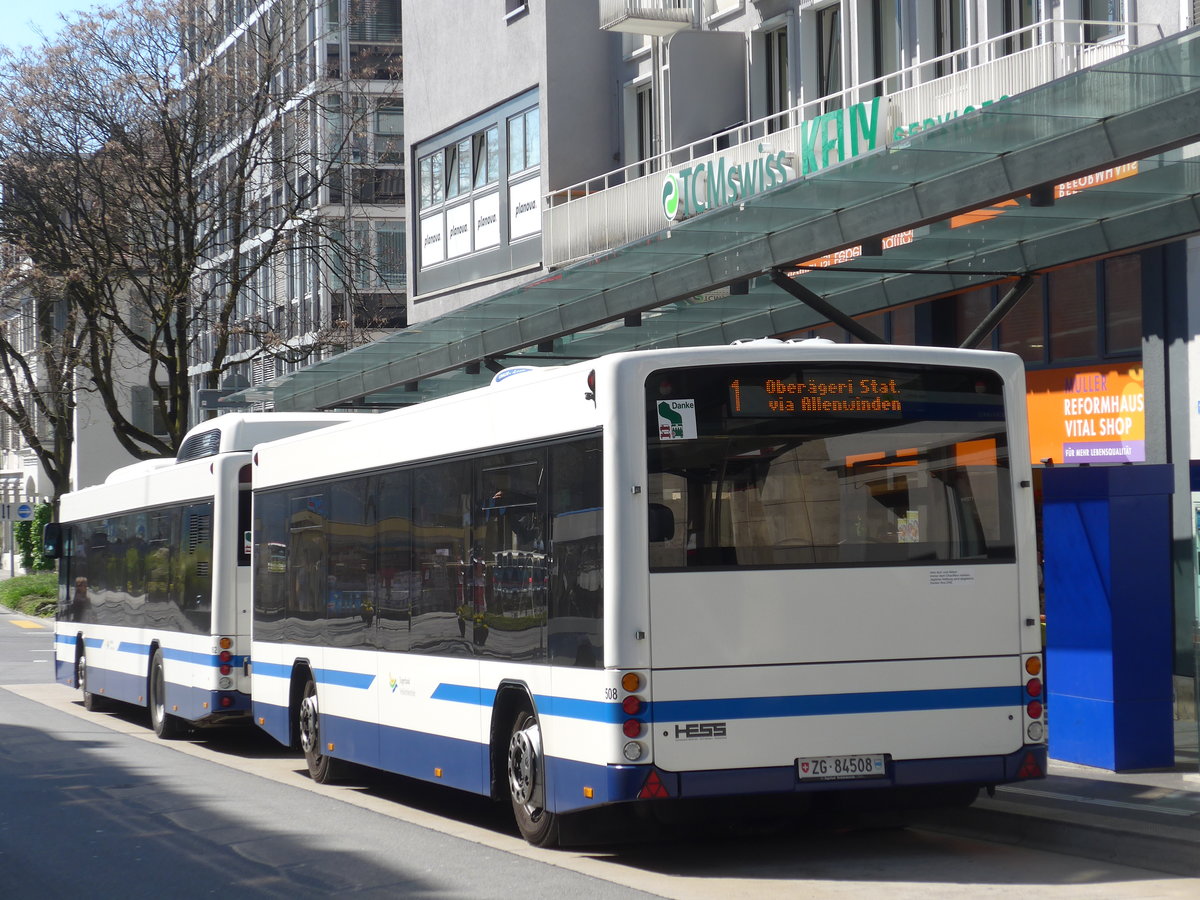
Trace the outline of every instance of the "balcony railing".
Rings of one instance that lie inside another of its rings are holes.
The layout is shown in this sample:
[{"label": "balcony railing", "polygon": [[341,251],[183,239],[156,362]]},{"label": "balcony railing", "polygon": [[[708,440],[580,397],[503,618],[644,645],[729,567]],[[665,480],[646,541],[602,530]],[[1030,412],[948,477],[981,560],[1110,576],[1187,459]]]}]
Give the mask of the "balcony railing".
[{"label": "balcony railing", "polygon": [[695,0],[599,0],[600,26],[602,30],[663,36],[694,27]]},{"label": "balcony railing", "polygon": [[[803,131],[815,118],[879,99],[878,147],[913,136],[983,106],[1095,64],[1162,36],[1161,26],[1059,19],[1048,20],[987,40],[726,131],[551,193],[545,198],[542,230],[544,260],[554,268],[662,231],[669,224],[662,207],[665,175],[698,169],[719,159],[726,168],[757,164],[766,152],[779,155],[789,180],[805,176]],[[1085,38],[1099,24],[1117,29],[1118,37],[1098,43]],[[863,107],[855,107],[855,115],[864,116]]]}]

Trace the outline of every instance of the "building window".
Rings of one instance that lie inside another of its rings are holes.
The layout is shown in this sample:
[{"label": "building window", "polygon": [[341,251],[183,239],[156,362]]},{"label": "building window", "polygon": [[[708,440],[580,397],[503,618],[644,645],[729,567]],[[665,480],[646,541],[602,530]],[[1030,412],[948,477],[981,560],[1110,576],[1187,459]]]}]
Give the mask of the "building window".
[{"label": "building window", "polygon": [[472,184],[472,170],[471,163],[472,143],[471,139],[464,139],[446,149],[446,164],[445,168],[446,184],[445,194],[448,200],[470,192]]},{"label": "building window", "polygon": [[445,185],[444,177],[445,167],[445,150],[439,150],[422,158],[418,163],[421,193],[420,198],[421,209],[437,205],[443,202]]},{"label": "building window", "polygon": [[534,107],[508,119],[508,128],[509,174],[515,174],[537,166],[540,162],[540,112],[538,107]]},{"label": "building window", "polygon": [[[935,7],[935,57],[941,57],[967,46],[967,20],[964,0],[937,0]],[[939,61],[935,67],[935,77],[941,77],[966,67],[965,54],[948,59]]]},{"label": "building window", "polygon": [[[818,88],[820,97],[827,98],[834,94],[840,94],[844,85],[842,75],[842,48],[840,4],[834,4],[817,11],[817,24]],[[841,109],[843,99],[839,96],[825,101],[824,110]]]},{"label": "building window", "polygon": [[400,163],[403,159],[403,141],[404,113],[402,108],[387,107],[377,110],[375,116],[375,158],[378,162],[391,163]]},{"label": "building window", "polygon": [[500,157],[498,126],[493,126],[473,135],[471,139],[474,168],[474,187],[479,188],[499,181]]},{"label": "building window", "polygon": [[774,117],[769,124],[769,131],[777,131],[787,127],[788,123],[784,114],[792,105],[789,78],[788,28],[784,27],[767,33],[765,42],[766,114]]},{"label": "building window", "polygon": [[[1020,30],[1032,25],[1037,19],[1037,5],[1040,0],[1007,0],[1003,7],[1003,28],[1006,33]],[[1005,41],[1004,53],[1011,53],[1031,47],[1033,43],[1033,31],[1023,31],[1016,39],[1011,38]]]},{"label": "building window", "polygon": [[[871,10],[873,20],[872,39],[872,53],[875,78],[882,78],[900,70],[900,4],[895,0],[873,0]],[[902,86],[897,78],[878,82],[873,93],[877,96],[893,93],[900,90]]]},{"label": "building window", "polygon": [[384,287],[392,289],[404,289],[406,281],[405,250],[405,226],[403,222],[388,222],[378,224],[376,234],[376,262],[380,278]]},{"label": "building window", "polygon": [[[656,133],[653,94],[653,88],[651,83],[638,88],[634,93],[634,155],[637,162],[651,159],[655,154]],[[647,174],[653,167],[648,167],[640,174]]]},{"label": "building window", "polygon": [[1082,17],[1090,23],[1085,26],[1085,42],[1097,42],[1118,37],[1122,30],[1120,26],[1124,19],[1124,0],[1082,0]]}]

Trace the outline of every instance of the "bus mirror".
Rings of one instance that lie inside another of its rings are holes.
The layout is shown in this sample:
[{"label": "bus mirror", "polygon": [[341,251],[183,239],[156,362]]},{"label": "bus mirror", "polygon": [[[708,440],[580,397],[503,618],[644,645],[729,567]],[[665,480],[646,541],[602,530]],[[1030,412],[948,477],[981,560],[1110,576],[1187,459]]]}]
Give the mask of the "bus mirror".
[{"label": "bus mirror", "polygon": [[658,543],[669,541],[674,537],[675,525],[673,513],[670,508],[665,505],[651,502],[648,507],[649,517],[649,542]]},{"label": "bus mirror", "polygon": [[51,522],[45,525],[43,535],[43,556],[48,558],[57,559],[61,558],[62,552],[62,545],[63,529],[60,524]]}]

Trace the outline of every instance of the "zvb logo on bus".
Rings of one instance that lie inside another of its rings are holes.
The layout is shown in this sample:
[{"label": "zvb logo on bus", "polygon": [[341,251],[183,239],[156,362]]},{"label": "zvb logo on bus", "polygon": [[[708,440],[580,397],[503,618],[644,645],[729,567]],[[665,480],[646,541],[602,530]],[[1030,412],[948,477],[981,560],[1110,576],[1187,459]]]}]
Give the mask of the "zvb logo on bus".
[{"label": "zvb logo on bus", "polygon": [[690,723],[675,726],[675,739],[680,740],[725,738],[727,734],[727,724],[723,722],[705,722],[703,723]]}]

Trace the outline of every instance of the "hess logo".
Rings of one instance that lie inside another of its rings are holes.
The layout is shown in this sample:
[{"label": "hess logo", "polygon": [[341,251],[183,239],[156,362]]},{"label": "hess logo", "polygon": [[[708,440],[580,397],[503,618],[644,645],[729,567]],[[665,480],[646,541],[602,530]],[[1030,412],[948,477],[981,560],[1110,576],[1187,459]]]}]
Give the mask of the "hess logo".
[{"label": "hess logo", "polygon": [[706,722],[704,723],[690,723],[675,726],[675,739],[680,740],[724,738],[727,736],[727,726],[725,722]]}]

